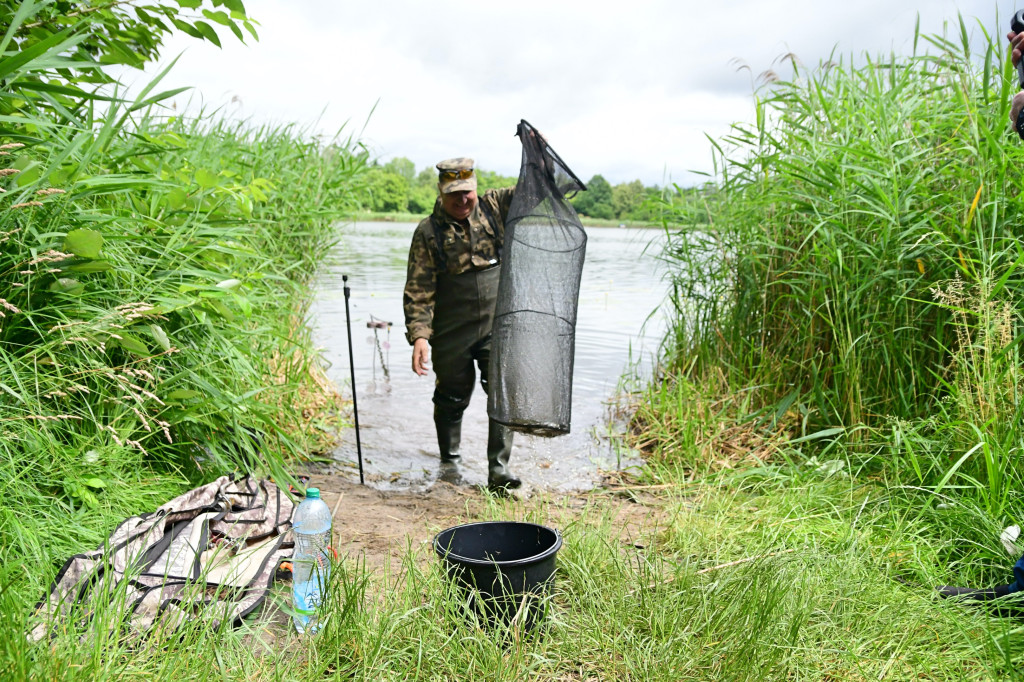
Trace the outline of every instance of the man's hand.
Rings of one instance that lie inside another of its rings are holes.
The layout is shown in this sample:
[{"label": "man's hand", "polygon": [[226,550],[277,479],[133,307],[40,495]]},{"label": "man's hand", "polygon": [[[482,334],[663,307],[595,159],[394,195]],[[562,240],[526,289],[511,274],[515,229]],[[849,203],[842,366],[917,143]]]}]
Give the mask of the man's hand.
[{"label": "man's hand", "polygon": [[430,357],[428,340],[424,338],[418,338],[414,341],[412,356],[412,369],[417,375],[424,376],[428,374],[429,357]]}]

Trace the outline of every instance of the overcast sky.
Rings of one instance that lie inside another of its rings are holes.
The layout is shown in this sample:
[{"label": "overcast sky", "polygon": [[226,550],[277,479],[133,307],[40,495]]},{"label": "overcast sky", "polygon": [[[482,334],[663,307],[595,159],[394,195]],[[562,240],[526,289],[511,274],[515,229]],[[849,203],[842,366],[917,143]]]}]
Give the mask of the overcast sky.
[{"label": "overcast sky", "polygon": [[[1014,4],[989,0],[871,0],[643,1],[634,2],[533,0],[458,3],[445,1],[244,0],[248,13],[259,22],[260,41],[242,45],[222,29],[223,49],[188,38],[174,38],[164,47],[165,58],[182,55],[162,88],[192,85],[192,101],[255,122],[293,122],[329,136],[341,130],[358,135],[381,161],[400,155],[414,160],[418,170],[450,156],[473,156],[479,167],[517,176],[521,151],[513,132],[523,118],[542,132],[563,159],[584,181],[599,173],[614,184],[639,179],[646,185],[676,183],[689,186],[699,179],[692,171],[711,171],[710,137],[722,137],[731,122],[751,120],[754,79],[769,68],[790,74],[778,58],[789,52],[811,67],[835,50],[844,57],[895,52],[909,54],[918,15],[924,33],[940,33],[947,22],[955,30],[958,10],[976,35],[984,28],[1004,36]],[[175,103],[182,109],[189,97],[179,94]]]}]

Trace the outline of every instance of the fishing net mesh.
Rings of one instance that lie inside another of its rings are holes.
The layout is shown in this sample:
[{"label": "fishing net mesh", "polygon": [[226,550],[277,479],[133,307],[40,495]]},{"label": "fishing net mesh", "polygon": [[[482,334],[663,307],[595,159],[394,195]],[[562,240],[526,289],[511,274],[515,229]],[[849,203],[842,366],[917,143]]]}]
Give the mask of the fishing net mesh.
[{"label": "fishing net mesh", "polygon": [[501,278],[497,295],[489,376],[488,414],[492,419],[519,432],[551,437],[570,432],[573,361],[577,305],[587,237],[577,215],[564,195],[586,188],[531,125],[523,120],[517,129],[523,150],[520,174],[505,225]]}]

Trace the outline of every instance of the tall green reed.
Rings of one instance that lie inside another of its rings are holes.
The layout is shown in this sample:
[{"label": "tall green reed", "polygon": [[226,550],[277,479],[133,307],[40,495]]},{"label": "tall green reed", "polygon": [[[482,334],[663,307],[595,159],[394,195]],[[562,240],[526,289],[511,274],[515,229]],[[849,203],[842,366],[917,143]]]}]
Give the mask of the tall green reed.
[{"label": "tall green reed", "polygon": [[[715,144],[718,175],[703,197],[706,218],[675,231],[668,255],[684,263],[695,258],[710,268],[680,270],[676,283],[680,300],[698,292],[704,304],[696,321],[682,320],[680,346],[708,364],[723,359],[743,377],[770,370],[771,394],[779,400],[793,388],[818,411],[822,423],[860,424],[884,414],[914,414],[930,403],[929,380],[922,387],[919,368],[934,368],[943,357],[942,338],[925,332],[940,330],[945,315],[929,301],[928,286],[949,279],[958,271],[975,280],[981,273],[1001,272],[1013,264],[1011,220],[1004,212],[1013,170],[1008,164],[1006,102],[1008,76],[997,41],[987,42],[985,56],[1000,67],[982,71],[974,54],[944,38],[929,37],[936,51],[851,66],[839,58],[806,75],[793,59],[793,80],[772,82],[758,92],[756,124],[734,126],[732,134]],[[980,186],[986,195],[979,226],[964,218]]]},{"label": "tall green reed", "polygon": [[[721,367],[732,390],[744,389],[754,396],[750,412],[770,424],[787,415],[801,437],[844,437],[865,451],[903,457],[891,444],[888,426],[894,419],[957,422],[952,441],[926,463],[896,462],[939,482],[959,457],[981,443],[958,471],[986,489],[995,510],[1009,491],[1004,475],[1018,445],[1009,435],[1019,431],[1017,307],[1022,286],[1018,234],[1021,147],[1008,126],[1008,106],[1015,82],[1000,31],[981,31],[980,49],[973,48],[971,32],[962,17],[955,36],[915,36],[913,54],[851,60],[837,56],[808,72],[791,56],[792,78],[767,82],[756,92],[756,121],[735,126],[726,138],[714,142],[716,174],[697,200],[676,208],[666,257],[678,265],[673,283],[678,317],[668,348],[674,366],[688,368],[693,377]],[[955,280],[976,294],[957,306],[936,298],[935,291],[947,291]],[[1007,312],[1011,341],[988,332],[995,310]]]},{"label": "tall green reed", "polygon": [[[77,551],[98,545],[119,519],[155,507],[185,486],[226,471],[252,471],[288,481],[292,462],[319,445],[304,427],[301,396],[315,389],[318,363],[305,322],[310,280],[323,253],[336,238],[335,221],[353,208],[367,154],[350,136],[323,141],[292,127],[260,128],[203,117],[187,119],[153,108],[177,93],[159,91],[155,81],[133,101],[122,100],[112,89],[86,91],[81,81],[67,85],[68,55],[85,39],[73,27],[34,47],[8,47],[0,58],[2,115],[0,122],[0,404],[0,560],[41,568],[19,574],[15,589],[28,605],[38,598],[56,564]],[[30,25],[49,3],[23,3],[15,20]],[[86,67],[100,72],[107,67],[95,61]]]}]

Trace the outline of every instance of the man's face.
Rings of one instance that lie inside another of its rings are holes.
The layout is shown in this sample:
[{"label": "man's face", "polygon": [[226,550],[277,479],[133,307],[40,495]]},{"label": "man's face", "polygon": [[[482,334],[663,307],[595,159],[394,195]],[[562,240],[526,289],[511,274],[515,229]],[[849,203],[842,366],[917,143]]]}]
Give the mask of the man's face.
[{"label": "man's face", "polygon": [[477,193],[474,189],[467,191],[456,191],[440,195],[443,209],[449,216],[456,220],[463,220],[469,217],[477,203]]}]

